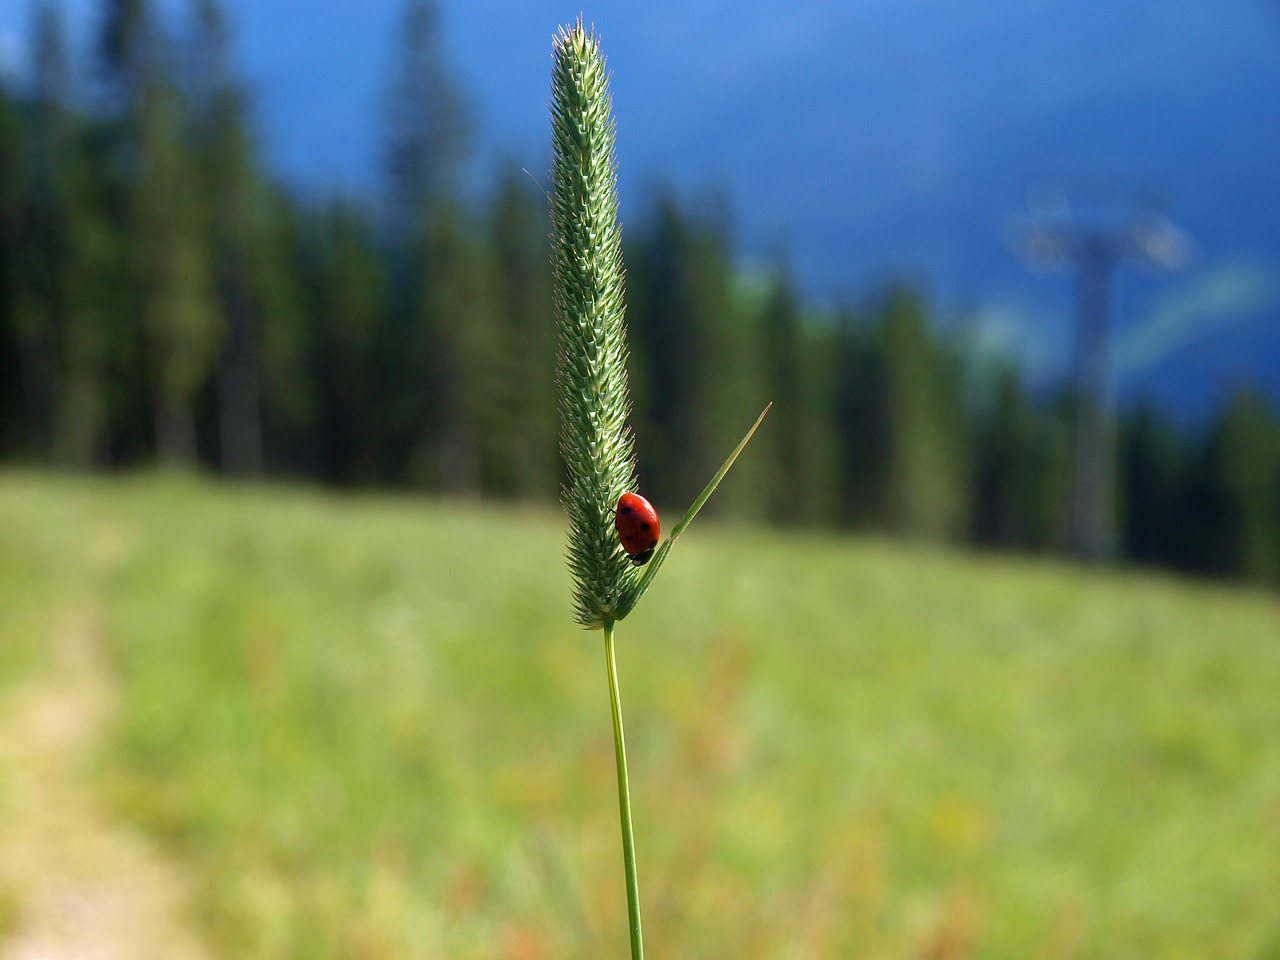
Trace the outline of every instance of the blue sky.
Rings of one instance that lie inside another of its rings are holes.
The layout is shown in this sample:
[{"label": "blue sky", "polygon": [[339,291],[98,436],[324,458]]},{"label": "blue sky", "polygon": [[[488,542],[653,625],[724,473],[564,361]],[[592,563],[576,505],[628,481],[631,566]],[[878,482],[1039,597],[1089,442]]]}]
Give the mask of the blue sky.
[{"label": "blue sky", "polygon": [[[859,295],[884,276],[906,275],[927,283],[945,312],[984,326],[984,336],[1019,356],[1035,375],[1050,379],[1064,364],[1070,313],[1070,278],[1033,276],[1010,253],[1008,235],[1024,213],[1028,187],[1046,174],[1093,174],[1131,188],[1159,187],[1171,215],[1196,238],[1200,254],[1191,270],[1167,279],[1124,273],[1116,291],[1116,320],[1132,382],[1160,388],[1160,365],[1194,363],[1199,338],[1245,336],[1202,390],[1267,376],[1267,350],[1280,369],[1280,173],[1280,6],[1267,0],[1004,0],[951,4],[928,0],[828,0],[786,5],[760,0],[605,1],[593,8],[534,0],[441,0],[447,52],[478,114],[477,164],[482,174],[512,157],[538,175],[545,168],[550,40],[557,27],[582,13],[599,28],[614,75],[624,218],[638,217],[656,183],[671,183],[687,193],[723,190],[731,199],[740,254],[746,262],[785,262],[815,302]],[[373,190],[377,180],[380,108],[400,0],[228,0],[241,65],[252,83],[266,154],[283,177],[307,191]],[[35,0],[6,0],[0,8],[0,55],[20,69]],[[64,7],[79,43],[87,39],[98,5],[90,0],[66,0]],[[185,4],[166,0],[161,7],[175,14]]]}]

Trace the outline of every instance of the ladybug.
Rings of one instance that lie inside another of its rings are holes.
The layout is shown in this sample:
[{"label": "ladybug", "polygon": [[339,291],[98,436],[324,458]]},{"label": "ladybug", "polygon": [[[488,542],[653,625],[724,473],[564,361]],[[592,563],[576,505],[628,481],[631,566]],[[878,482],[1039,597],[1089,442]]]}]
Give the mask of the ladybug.
[{"label": "ladybug", "polygon": [[645,498],[635,493],[624,493],[619,500],[616,511],[615,523],[623,547],[633,563],[638,566],[644,564],[652,557],[660,536],[660,526],[657,512]]}]

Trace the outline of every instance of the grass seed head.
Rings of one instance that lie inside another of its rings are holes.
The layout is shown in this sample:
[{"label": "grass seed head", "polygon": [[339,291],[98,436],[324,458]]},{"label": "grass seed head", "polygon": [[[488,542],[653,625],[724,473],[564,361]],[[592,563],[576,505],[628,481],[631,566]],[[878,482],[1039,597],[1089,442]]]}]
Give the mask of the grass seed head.
[{"label": "grass seed head", "polygon": [[568,562],[574,578],[575,619],[588,628],[600,628],[630,606],[639,576],[620,547],[613,520],[619,496],[637,486],[633,442],[627,423],[630,408],[624,316],[624,288],[614,152],[614,127],[606,66],[593,30],[587,32],[580,19],[572,29],[562,30],[555,40],[552,91],[553,188],[551,203],[558,354],[556,374],[561,425],[560,446],[567,472],[561,496],[569,517]]}]

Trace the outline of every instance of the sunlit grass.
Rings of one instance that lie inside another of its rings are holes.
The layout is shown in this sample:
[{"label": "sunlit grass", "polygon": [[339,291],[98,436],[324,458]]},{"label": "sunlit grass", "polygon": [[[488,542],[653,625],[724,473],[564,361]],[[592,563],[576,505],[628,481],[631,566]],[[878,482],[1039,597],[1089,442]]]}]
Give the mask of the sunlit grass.
[{"label": "sunlit grass", "polygon": [[[1280,607],[1275,596],[1140,575],[1091,574],[1055,564],[986,559],[836,537],[782,535],[706,524],[682,545],[620,639],[648,944],[655,957],[1270,957],[1280,945]],[[599,680],[599,635],[571,628],[562,521],[557,512],[236,487],[162,478],[93,483],[0,474],[0,692],[36,668],[47,631],[73,609],[99,618],[123,695],[121,714],[98,778],[113,809],[155,834],[191,874],[198,921],[220,955],[251,957],[608,957],[626,944],[606,692]]]}]

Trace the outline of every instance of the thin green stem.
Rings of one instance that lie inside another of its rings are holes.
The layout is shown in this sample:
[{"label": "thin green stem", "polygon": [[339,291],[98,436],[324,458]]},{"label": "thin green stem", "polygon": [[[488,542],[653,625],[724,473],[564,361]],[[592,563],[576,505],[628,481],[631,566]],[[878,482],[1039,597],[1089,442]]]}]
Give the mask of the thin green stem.
[{"label": "thin green stem", "polygon": [[612,712],[620,814],[628,904],[631,952],[632,960],[643,960],[643,953],[638,886],[622,716],[614,650],[614,621],[606,618],[604,625],[605,653]]}]

